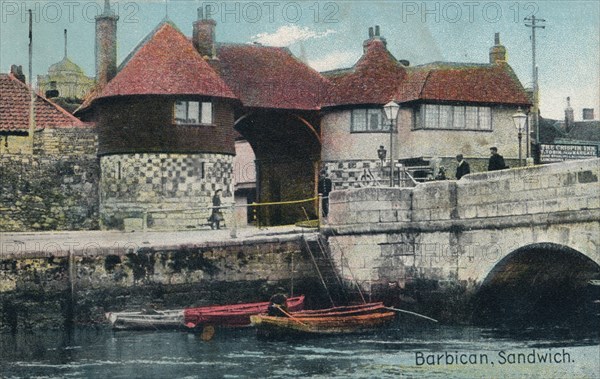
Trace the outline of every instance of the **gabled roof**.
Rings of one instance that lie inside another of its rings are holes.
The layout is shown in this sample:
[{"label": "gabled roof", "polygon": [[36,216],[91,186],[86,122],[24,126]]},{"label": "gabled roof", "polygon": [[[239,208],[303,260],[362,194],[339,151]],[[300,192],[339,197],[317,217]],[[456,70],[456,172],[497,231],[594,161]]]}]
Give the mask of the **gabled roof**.
[{"label": "gabled roof", "polygon": [[372,104],[382,105],[393,99],[401,103],[415,101],[426,101],[486,103],[524,105],[531,104],[524,89],[509,65],[505,63],[490,64],[457,63],[437,62],[421,66],[407,67],[400,63],[389,53],[382,39],[375,37],[365,42],[365,52],[358,62],[350,69],[336,70],[322,73],[335,85],[325,106]]},{"label": "gabled roof", "polygon": [[352,68],[344,70],[338,70],[322,73],[335,85],[324,106],[333,106],[357,104],[384,104],[393,99],[398,89],[405,80],[406,76],[406,68],[390,54],[382,40],[375,38],[366,42],[366,51],[356,64]]},{"label": "gabled roof", "polygon": [[578,121],[574,122],[570,128],[568,133],[568,137],[577,140],[583,141],[587,141],[600,142],[600,121],[596,120],[588,120],[584,121]]},{"label": "gabled roof", "polygon": [[236,98],[233,93],[208,63],[199,55],[191,42],[169,22],[163,22],[145,42],[134,53],[118,73],[102,90],[98,98],[133,95],[197,95],[227,98]]},{"label": "gabled roof", "polygon": [[409,68],[407,80],[400,87],[396,95],[396,100],[400,102],[406,102],[418,100],[425,101],[438,101],[526,105],[531,103],[524,89],[509,65],[504,63],[496,64],[482,64],[435,62],[430,64]]},{"label": "gabled roof", "polygon": [[565,137],[565,133],[561,130],[559,121],[551,119],[544,118],[540,116],[539,119],[539,135],[540,143],[547,143],[551,144],[557,139]]},{"label": "gabled roof", "polygon": [[320,109],[321,103],[331,84],[316,71],[295,58],[287,48],[271,47],[254,44],[218,44],[217,49],[217,59],[211,62],[229,86],[246,107],[309,110],[315,110]]},{"label": "gabled roof", "polygon": [[[11,131],[28,132],[29,126],[30,100],[31,96],[30,87],[16,78],[11,74],[0,74],[0,131]],[[35,94],[35,115],[36,129],[54,128],[82,127],[86,125],[62,108],[39,94]]]}]

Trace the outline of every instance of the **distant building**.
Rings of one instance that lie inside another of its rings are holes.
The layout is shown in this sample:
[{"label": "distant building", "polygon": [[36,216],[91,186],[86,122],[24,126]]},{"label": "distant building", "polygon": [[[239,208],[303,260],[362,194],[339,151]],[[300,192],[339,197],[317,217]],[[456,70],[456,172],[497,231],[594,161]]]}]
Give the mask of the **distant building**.
[{"label": "distant building", "polygon": [[52,98],[55,102],[59,103],[72,112],[80,105],[88,92],[95,86],[95,78],[87,77],[79,66],[71,61],[68,57],[67,52],[67,32],[65,29],[65,47],[64,56],[62,60],[50,66],[47,75],[38,75],[37,81],[38,91],[43,94],[48,98]]},{"label": "distant building", "polygon": [[[60,107],[40,94],[34,94],[34,135],[30,137],[30,118],[31,88],[24,82],[25,78],[17,67],[13,66],[11,74],[0,74],[0,115],[0,154],[4,155],[19,154],[37,154],[41,152],[54,154],[58,156],[74,149],[64,142],[69,140],[69,134],[76,129],[89,129],[90,125],[85,124]],[[93,144],[89,149],[94,149]],[[91,138],[92,143],[95,138]]]},{"label": "distant building", "polygon": [[364,54],[352,68],[323,73],[333,84],[332,95],[322,109],[322,161],[331,173],[335,188],[345,188],[361,184],[361,177],[373,177],[380,181],[390,174],[383,170],[376,151],[382,146],[387,150],[387,161],[390,153],[390,126],[382,111],[383,105],[394,99],[401,107],[396,124],[397,132],[393,134],[393,158],[407,161],[419,158],[423,161],[445,166],[447,172],[454,172],[456,163],[455,156],[460,152],[471,164],[472,171],[486,170],[490,146],[496,146],[509,162],[518,158],[517,134],[512,117],[519,107],[528,107],[530,102],[523,87],[506,61],[506,49],[501,45],[497,33],[495,44],[490,51],[490,62],[485,64],[437,62],[413,67],[406,61],[398,61],[387,49],[387,43],[376,28],[369,31],[369,38],[363,44]]}]

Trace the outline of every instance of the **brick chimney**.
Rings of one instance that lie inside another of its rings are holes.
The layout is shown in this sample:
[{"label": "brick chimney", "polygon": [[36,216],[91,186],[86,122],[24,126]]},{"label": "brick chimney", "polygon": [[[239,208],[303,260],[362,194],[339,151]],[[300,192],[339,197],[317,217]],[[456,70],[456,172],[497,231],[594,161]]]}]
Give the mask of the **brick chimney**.
[{"label": "brick chimney", "polygon": [[363,42],[363,53],[366,53],[369,45],[372,41],[380,41],[383,43],[384,47],[387,47],[387,43],[386,39],[380,36],[380,27],[381,26],[377,25],[373,28],[374,27],[369,27],[368,32],[368,36],[369,38]]},{"label": "brick chimney", "polygon": [[117,43],[116,39],[118,15],[113,12],[110,7],[110,0],[105,0],[104,10],[101,15],[96,16],[96,36],[95,47],[96,69],[96,80],[98,84],[103,85],[109,82],[117,74],[117,67],[116,63],[117,59]]},{"label": "brick chimney", "polygon": [[216,36],[215,38],[216,21],[212,19],[204,19],[202,6],[198,10],[198,20],[193,23],[193,43],[200,55],[206,59],[216,59],[216,48],[215,44]]},{"label": "brick chimney", "polygon": [[584,121],[593,120],[594,120],[594,109],[592,108],[583,108],[582,113],[582,118]]},{"label": "brick chimney", "polygon": [[15,78],[24,83],[26,83],[26,78],[24,74],[23,75],[22,66],[20,65],[18,66],[13,64],[12,66],[11,64],[10,72]]},{"label": "brick chimney", "polygon": [[567,106],[565,109],[565,130],[568,134],[574,122],[574,111],[570,104],[570,97],[567,97]]},{"label": "brick chimney", "polygon": [[506,49],[500,42],[500,34],[495,32],[495,45],[490,49],[489,56],[489,60],[491,64],[495,64],[502,63],[506,62]]}]

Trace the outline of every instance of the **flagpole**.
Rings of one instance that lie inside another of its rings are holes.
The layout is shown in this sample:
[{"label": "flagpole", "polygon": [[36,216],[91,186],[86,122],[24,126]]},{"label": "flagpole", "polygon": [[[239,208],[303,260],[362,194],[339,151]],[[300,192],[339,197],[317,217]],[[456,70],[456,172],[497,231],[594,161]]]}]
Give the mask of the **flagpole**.
[{"label": "flagpole", "polygon": [[33,156],[34,150],[34,142],[35,120],[35,100],[36,96],[33,84],[32,56],[32,44],[33,40],[32,33],[32,10],[30,9],[28,10],[29,14],[29,75],[30,97],[29,125],[29,137],[31,141],[31,152]]}]

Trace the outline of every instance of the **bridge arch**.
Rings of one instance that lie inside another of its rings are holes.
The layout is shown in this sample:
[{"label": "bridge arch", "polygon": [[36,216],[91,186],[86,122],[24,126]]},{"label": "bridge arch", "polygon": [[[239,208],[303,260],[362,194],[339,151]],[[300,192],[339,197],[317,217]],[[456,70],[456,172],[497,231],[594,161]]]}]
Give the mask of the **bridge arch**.
[{"label": "bridge arch", "polygon": [[[254,152],[256,159],[257,198],[259,202],[279,202],[311,198],[315,196],[321,148],[319,119],[315,112],[295,112],[283,110],[268,110],[252,109],[237,118],[234,124],[235,129],[248,141]],[[316,218],[315,202],[291,206],[273,206],[261,208],[258,216],[262,222],[270,225],[287,224],[306,219],[306,216]]]},{"label": "bridge arch", "polygon": [[590,280],[600,280],[600,265],[584,254],[567,246],[553,243],[535,243],[518,248],[510,253],[497,263],[487,275],[474,298],[474,321],[478,324],[511,326],[520,327],[526,325],[572,325],[593,322],[592,300],[596,300],[597,289],[590,285]]}]

